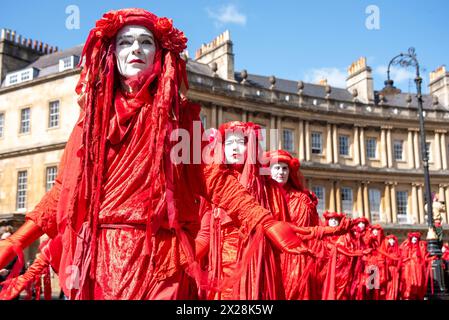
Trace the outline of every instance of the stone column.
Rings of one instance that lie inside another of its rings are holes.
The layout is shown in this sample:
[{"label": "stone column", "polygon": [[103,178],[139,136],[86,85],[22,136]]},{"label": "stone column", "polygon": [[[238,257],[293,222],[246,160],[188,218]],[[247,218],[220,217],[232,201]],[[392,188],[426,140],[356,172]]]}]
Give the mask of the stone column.
[{"label": "stone column", "polygon": [[419,133],[418,131],[414,131],[414,146],[415,164],[415,168],[418,169],[421,167],[420,146],[419,139]]},{"label": "stone column", "polygon": [[367,219],[371,220],[370,213],[369,193],[369,181],[366,181],[363,186],[363,196],[364,202],[363,200],[364,206],[364,215]]},{"label": "stone column", "polygon": [[337,180],[335,183],[335,190],[336,208],[337,212],[342,212],[341,192],[340,189],[340,181]]},{"label": "stone column", "polygon": [[385,221],[388,223],[392,223],[392,219],[391,200],[391,196],[390,183],[388,182],[385,183],[384,198],[384,203],[383,201],[384,206],[383,210],[384,210],[386,218]]},{"label": "stone column", "polygon": [[414,145],[413,139],[414,133],[412,130],[408,130],[407,150],[407,159],[408,165],[410,169],[414,169],[416,167],[415,164]]},{"label": "stone column", "polygon": [[356,205],[357,209],[358,217],[362,217],[365,216],[364,206],[363,199],[363,186],[362,182],[360,182],[358,183],[357,192],[357,201]]},{"label": "stone column", "polygon": [[328,123],[326,126],[326,162],[330,164],[331,163],[333,162],[333,155],[332,136],[332,125]]},{"label": "stone column", "polygon": [[282,149],[282,141],[283,137],[282,118],[278,116],[276,120],[276,128],[278,133],[277,138],[277,149]]},{"label": "stone column", "polygon": [[223,108],[220,106],[218,106],[218,118],[217,129],[222,123],[223,125]]},{"label": "stone column", "polygon": [[446,137],[447,131],[445,130],[441,130],[440,133],[441,142],[440,140],[441,148],[441,152],[442,164],[442,168],[443,170],[447,170],[448,168],[448,157],[447,150]]},{"label": "stone column", "polygon": [[354,136],[353,141],[354,149],[353,147],[354,156],[353,154],[354,164],[356,166],[360,165],[360,147],[359,132],[359,128],[358,126],[354,126]]},{"label": "stone column", "polygon": [[424,209],[424,199],[423,184],[417,184],[418,192],[418,202],[419,218],[419,222],[420,224],[424,224],[426,223]]},{"label": "stone column", "polygon": [[449,200],[449,185],[447,184],[445,184],[445,194],[446,210],[446,223],[449,223],[449,202],[448,204]]},{"label": "stone column", "polygon": [[306,161],[311,161],[311,137],[310,126],[309,121],[305,121],[305,149]]},{"label": "stone column", "polygon": [[218,128],[217,119],[217,105],[213,104],[211,110],[211,127],[214,128]]},{"label": "stone column", "polygon": [[394,159],[393,158],[393,154],[392,149],[393,151],[392,140],[392,133],[391,135],[392,128],[390,127],[389,126],[386,132],[387,134],[386,139],[387,157],[387,162],[388,168],[392,168],[393,166]]},{"label": "stone column", "polygon": [[333,124],[333,160],[334,160],[333,162],[337,164],[339,161],[339,153],[338,136],[338,132],[337,125],[335,124]]},{"label": "stone column", "polygon": [[386,129],[382,127],[381,130],[380,149],[380,154],[381,166],[383,167],[387,167],[387,152],[386,133]]},{"label": "stone column", "polygon": [[[444,189],[445,185],[441,184],[439,184],[439,192],[438,197],[439,195],[439,201],[444,201],[446,204],[445,197],[445,191]],[[446,213],[442,214],[443,222],[446,223],[447,223],[446,217],[445,214]]]},{"label": "stone column", "polygon": [[440,133],[437,131],[436,130],[434,139],[435,143],[435,149],[434,147],[435,153],[435,158],[434,165],[435,170],[441,170],[441,150],[440,137]]},{"label": "stone column", "polygon": [[336,204],[335,193],[336,195],[335,188],[335,183],[334,181],[330,181],[331,189],[330,188],[329,199],[329,211],[334,212],[336,211]]},{"label": "stone column", "polygon": [[298,149],[299,147],[298,153],[298,157],[300,161],[301,162],[305,160],[305,150],[304,131],[304,122],[303,120],[299,120],[298,125]]},{"label": "stone column", "polygon": [[242,112],[242,122],[248,122],[248,111],[247,113],[244,109]]},{"label": "stone column", "polygon": [[414,224],[418,224],[419,222],[419,218],[418,199],[418,194],[417,187],[416,183],[412,183],[412,195],[411,193],[412,201],[412,209],[411,211],[412,215],[412,219]]},{"label": "stone column", "polygon": [[397,205],[396,188],[396,184],[394,183],[392,183],[390,188],[391,190],[391,198],[392,216],[392,221],[393,223],[397,223]]},{"label": "stone column", "polygon": [[271,114],[270,117],[270,136],[269,140],[270,140],[269,150],[276,150],[278,149],[279,139],[279,128],[276,127],[277,122],[276,120],[276,116],[275,116]]},{"label": "stone column", "polygon": [[366,156],[365,139],[364,128],[362,127],[360,127],[360,151],[361,165],[364,166],[366,165]]}]

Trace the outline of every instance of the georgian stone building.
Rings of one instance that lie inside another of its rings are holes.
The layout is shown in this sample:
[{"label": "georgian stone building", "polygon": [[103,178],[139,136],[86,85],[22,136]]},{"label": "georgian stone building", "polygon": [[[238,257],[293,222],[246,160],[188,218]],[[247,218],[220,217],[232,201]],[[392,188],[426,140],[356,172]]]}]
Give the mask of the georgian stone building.
[{"label": "georgian stone building", "polygon": [[[420,156],[417,104],[415,96],[404,93],[384,93],[374,90],[372,72],[363,57],[349,66],[346,88],[333,88],[324,81],[316,84],[251,74],[244,70],[238,73],[234,69],[233,44],[227,31],[209,43],[204,45],[197,51],[194,59],[188,57],[189,98],[202,104],[202,120],[205,127],[218,127],[221,123],[233,120],[252,121],[266,129],[264,143],[267,149],[283,148],[298,157],[309,188],[319,197],[319,213],[327,210],[342,211],[353,217],[364,216],[374,223],[381,223],[388,232],[394,232],[402,238],[410,229],[426,231],[425,203],[423,171]],[[20,225],[26,212],[32,210],[52,184],[57,173],[59,160],[66,142],[79,114],[75,86],[81,69],[76,68],[83,46],[61,51],[36,41],[25,39],[9,30],[1,30],[0,44],[0,224]],[[449,200],[448,139],[447,127],[449,123],[449,72],[441,67],[431,73],[430,95],[424,96],[427,143],[430,160],[432,191],[439,194],[440,199]],[[446,229],[449,216],[447,210],[443,216]]]}]

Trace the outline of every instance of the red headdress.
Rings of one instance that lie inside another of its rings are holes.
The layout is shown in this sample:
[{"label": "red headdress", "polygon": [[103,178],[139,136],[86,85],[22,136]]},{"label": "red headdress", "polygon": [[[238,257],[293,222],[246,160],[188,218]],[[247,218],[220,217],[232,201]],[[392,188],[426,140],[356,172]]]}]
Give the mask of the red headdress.
[{"label": "red headdress", "polygon": [[[69,228],[69,237],[71,241],[69,256],[79,256],[80,252],[75,252],[75,243],[78,238],[88,239],[89,248],[85,247],[77,261],[83,260],[83,273],[96,259],[89,258],[95,256],[96,242],[95,238],[100,205],[101,192],[105,168],[107,140],[113,145],[119,143],[133,124],[133,116],[146,104],[151,105],[150,121],[148,125],[151,129],[151,139],[148,155],[150,162],[149,177],[161,176],[162,189],[167,198],[158,201],[167,201],[169,220],[172,224],[175,215],[169,202],[173,198],[170,177],[171,166],[163,156],[169,150],[168,139],[170,132],[178,127],[180,103],[179,91],[183,83],[187,86],[186,66],[184,61],[180,58],[180,54],[186,47],[187,40],[182,32],[173,27],[172,21],[166,18],[160,18],[145,10],[133,8],[107,12],[90,32],[82,53],[81,63],[83,67],[76,90],[81,108],[82,119],[76,124],[83,127],[82,147],[77,151],[81,161],[79,172],[70,173],[77,176],[75,188],[71,199],[63,199],[68,209],[64,212],[58,212],[59,221],[66,221]],[[120,29],[127,25],[137,25],[146,27],[153,33],[156,43],[156,51],[153,69],[148,72],[129,80],[127,84],[139,90],[129,95],[118,90],[119,78],[116,64],[115,49],[115,38]],[[164,206],[152,205],[148,214],[147,245],[152,234],[150,218],[161,213],[151,211]],[[151,200],[156,188],[153,183],[148,196]],[[145,253],[150,253],[147,246]],[[91,265],[91,273],[95,268]]]},{"label": "red headdress", "polygon": [[246,187],[251,194],[263,205],[267,206],[267,201],[264,197],[262,178],[260,174],[260,161],[259,161],[262,150],[261,146],[259,143],[262,139],[261,130],[260,126],[251,122],[232,121],[222,124],[219,128],[214,143],[218,144],[218,148],[214,148],[216,153],[214,157],[216,161],[223,163],[225,160],[223,145],[227,135],[234,133],[239,133],[244,136],[246,145],[246,156],[243,164],[227,165],[241,173],[239,180],[242,185]]},{"label": "red headdress", "polygon": [[326,226],[330,225],[328,224],[330,219],[333,218],[340,220],[344,218],[345,216],[345,214],[336,212],[331,212],[327,211],[323,213],[323,217],[325,220],[325,224]]},{"label": "red headdress", "polygon": [[288,164],[290,173],[289,174],[289,178],[288,183],[294,188],[300,191],[304,190],[304,179],[300,171],[300,163],[298,159],[293,157],[290,153],[284,150],[279,150],[275,151],[270,151],[265,153],[265,157],[269,159],[268,166],[273,164],[282,162]]},{"label": "red headdress", "polygon": [[421,233],[419,232],[411,232],[409,233],[408,234],[408,239],[411,241],[412,238],[415,237],[418,239],[418,242],[421,238]]}]

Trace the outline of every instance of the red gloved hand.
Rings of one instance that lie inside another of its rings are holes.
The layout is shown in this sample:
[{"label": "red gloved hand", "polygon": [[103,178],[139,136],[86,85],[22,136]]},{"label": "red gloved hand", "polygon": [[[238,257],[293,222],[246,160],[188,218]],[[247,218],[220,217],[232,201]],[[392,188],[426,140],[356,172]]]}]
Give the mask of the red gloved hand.
[{"label": "red gloved hand", "polygon": [[21,250],[25,249],[41,236],[43,232],[35,223],[28,219],[18,230],[5,240],[0,241],[0,269],[4,268],[10,261],[12,261],[17,254],[14,248]]},{"label": "red gloved hand", "polygon": [[272,219],[268,219],[262,222],[262,224],[266,235],[274,245],[276,247],[282,251],[292,254],[304,254],[304,253],[313,255],[312,251],[303,245],[301,239],[297,236],[295,232],[288,222],[283,222]]},{"label": "red gloved hand", "polygon": [[31,266],[27,270],[24,274],[10,280],[3,282],[4,287],[0,294],[0,300],[11,300],[17,297],[27,286],[31,284],[34,279],[40,282],[40,277],[44,272],[45,268],[49,268],[49,263],[42,254],[39,254]]}]

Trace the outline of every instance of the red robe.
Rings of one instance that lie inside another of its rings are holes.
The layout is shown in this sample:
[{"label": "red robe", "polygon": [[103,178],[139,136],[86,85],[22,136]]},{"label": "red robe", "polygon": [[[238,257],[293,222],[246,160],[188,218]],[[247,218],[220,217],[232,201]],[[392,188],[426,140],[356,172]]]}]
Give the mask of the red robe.
[{"label": "red robe", "polygon": [[400,246],[402,261],[400,287],[400,298],[406,300],[422,300],[426,294],[428,277],[427,276],[427,260],[428,256],[427,249],[427,245],[425,241],[418,241],[417,243],[413,244],[410,239],[406,239]]},{"label": "red robe", "polygon": [[[261,299],[265,300],[284,299],[284,294],[281,278],[281,271],[279,265],[279,253],[274,251],[271,245],[260,230],[247,237],[242,236],[240,223],[231,217],[226,210],[215,205],[210,205],[203,201],[202,220],[202,226],[197,238],[202,240],[203,246],[198,253],[201,257],[207,252],[209,253],[206,259],[205,266],[208,272],[208,284],[203,292],[203,298],[211,300],[256,300]],[[278,185],[267,179],[263,179],[265,196],[268,201],[268,207],[272,213],[277,213],[281,216],[286,215],[287,208]],[[240,172],[233,170],[235,176],[240,180]],[[279,220],[279,216],[274,217]]]},{"label": "red robe", "polygon": [[[86,270],[78,270],[73,266],[77,260],[76,252],[86,244],[78,241],[74,257],[69,255],[70,242],[67,238],[69,223],[56,218],[65,216],[56,212],[65,212],[70,204],[67,203],[77,184],[76,177],[71,173],[80,171],[80,160],[77,153],[81,146],[82,138],[82,129],[77,123],[70,137],[63,156],[55,185],[27,217],[41,227],[43,231],[53,238],[61,234],[63,243],[61,263],[60,282],[65,294],[73,297],[79,277],[86,277],[91,293],[88,299],[185,299],[194,298],[196,290],[192,280],[186,273],[186,267],[192,275],[193,259],[193,243],[200,224],[198,212],[199,203],[198,198],[201,196],[227,210],[232,218],[241,224],[240,232],[247,236],[255,227],[262,218],[269,214],[268,210],[253,205],[255,201],[239,183],[233,175],[216,165],[173,165],[173,185],[179,198],[173,200],[178,211],[176,219],[176,233],[169,228],[169,219],[166,209],[160,219],[153,222],[154,226],[150,256],[143,254],[148,216],[148,207],[157,202],[147,198],[147,191],[151,184],[160,184],[160,181],[148,181],[148,159],[147,154],[150,128],[146,125],[150,106],[146,105],[136,113],[130,131],[119,144],[108,148],[106,171],[102,191],[100,214],[98,218],[97,252],[93,281],[85,274]],[[199,106],[185,103],[180,115],[179,126],[189,131],[193,137],[192,120],[199,120]],[[84,232],[82,226],[78,233]]]},{"label": "red robe", "polygon": [[379,253],[383,255],[385,259],[385,266],[387,273],[387,283],[385,300],[399,300],[399,284],[400,278],[401,256],[399,246],[397,242],[397,238],[395,236],[396,243],[392,246],[388,241],[388,237],[384,239],[384,240],[380,248],[378,249]]},{"label": "red robe", "polygon": [[[316,259],[308,255],[297,255],[282,253],[281,257],[283,281],[285,289],[285,295],[287,300],[299,300],[320,299],[320,281],[317,277],[316,266]],[[311,227],[319,225],[319,217],[316,208],[316,197],[308,190],[302,191],[292,188],[288,183],[284,185],[285,193],[288,205],[288,210],[289,216],[287,221],[291,222],[297,226],[302,227]],[[312,248],[315,246],[315,241],[308,241],[308,246]],[[318,239],[316,242],[320,242]]]},{"label": "red robe", "polygon": [[380,230],[378,236],[376,236],[370,232],[367,242],[367,247],[372,250],[364,256],[364,266],[363,283],[366,299],[373,300],[385,300],[387,289],[387,272],[385,258],[378,250],[383,241],[383,234]]}]

